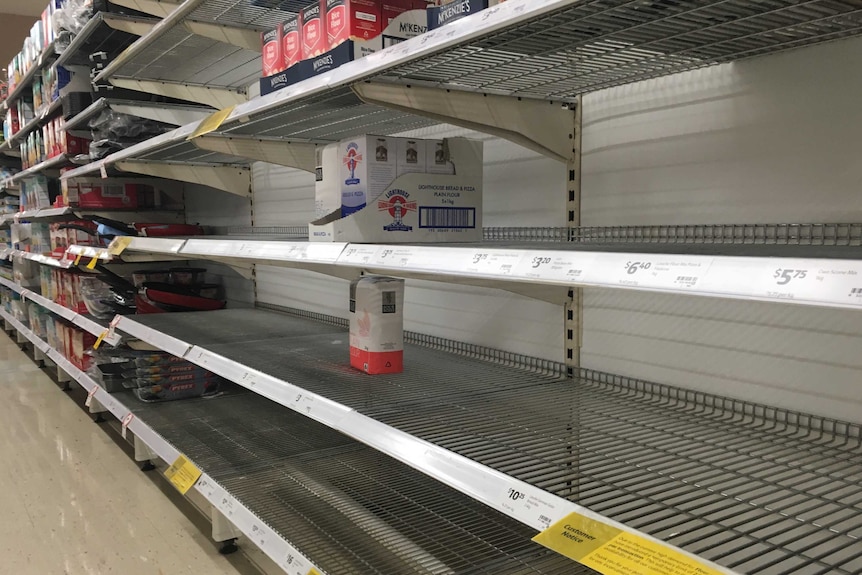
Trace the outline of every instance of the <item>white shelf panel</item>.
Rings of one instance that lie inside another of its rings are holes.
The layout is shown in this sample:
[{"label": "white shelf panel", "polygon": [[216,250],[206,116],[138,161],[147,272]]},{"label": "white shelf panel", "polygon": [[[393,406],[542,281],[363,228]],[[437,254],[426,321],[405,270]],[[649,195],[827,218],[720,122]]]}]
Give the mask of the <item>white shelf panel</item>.
[{"label": "white shelf panel", "polygon": [[[573,512],[583,514],[593,520],[651,540],[661,545],[679,552],[721,573],[732,574],[731,570],[721,567],[534,486],[373,419],[337,402],[209,351],[204,347],[184,342],[140,323],[125,315],[118,320],[117,329],[161,349],[175,353],[163,346],[167,343],[173,350],[188,349],[182,357],[189,361],[376,449],[483,503],[506,515],[540,531]],[[509,494],[514,490],[524,494],[524,498],[513,501]]]},{"label": "white shelf panel", "polygon": [[11,249],[7,247],[0,251],[0,255],[5,258],[19,257],[33,261],[40,264],[63,269],[68,269],[74,265],[74,261],[69,259],[57,259],[53,257],[41,254]]},{"label": "white shelf panel", "polygon": [[112,110],[116,112],[163,122],[179,126],[191,123],[195,123],[212,113],[213,109],[206,107],[182,104],[156,103],[144,101],[100,98],[77,115],[65,122],[66,130],[75,134],[90,137],[89,121],[105,110]]},{"label": "white shelf panel", "polygon": [[60,154],[15,174],[4,181],[3,186],[9,186],[25,178],[30,177],[50,169],[58,169],[69,163],[69,157],[65,154]]},{"label": "white shelf panel", "polygon": [[[262,541],[258,535],[265,527],[255,514],[204,472],[193,488],[226,517],[245,535],[253,542],[288,575],[307,575],[315,570],[322,575],[326,573],[316,567],[296,548],[281,537],[267,530],[271,535]],[[129,418],[128,429],[164,461],[172,464],[181,453],[139,418],[115,396],[107,392],[86,374],[77,368],[60,353],[1,308],[0,316],[12,326],[88,392],[101,405],[122,422]],[[292,557],[290,564],[286,564],[285,558]]]},{"label": "white shelf panel", "polygon": [[[0,284],[20,294],[24,298],[28,299],[86,331],[94,335],[99,336],[107,331],[106,327],[91,319],[74,311],[54,302],[51,300],[29,290],[10,280],[0,277]],[[115,334],[105,337],[104,341],[113,346],[119,345],[121,338],[118,334],[114,333]]]},{"label": "white shelf panel", "polygon": [[[188,259],[212,259],[264,263],[336,272],[344,269],[392,275],[436,280],[457,279],[462,283],[505,288],[515,283],[542,286],[618,288],[691,295],[852,309],[862,309],[862,260],[811,258],[667,254],[590,251],[558,249],[431,245],[421,246],[212,239],[202,238],[166,240],[133,237],[126,251],[174,255]],[[70,253],[78,254],[80,247],[71,247]]]}]

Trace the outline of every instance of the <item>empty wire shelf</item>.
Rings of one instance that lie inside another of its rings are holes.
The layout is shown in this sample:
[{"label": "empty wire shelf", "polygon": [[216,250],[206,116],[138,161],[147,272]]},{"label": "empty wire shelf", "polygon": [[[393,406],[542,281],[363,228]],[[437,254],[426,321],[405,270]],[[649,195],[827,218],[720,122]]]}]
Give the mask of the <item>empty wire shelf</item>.
[{"label": "empty wire shelf", "polygon": [[263,311],[227,310],[216,312],[138,317],[135,321],[341,403],[375,419],[546,490],[740,572],[763,574],[850,574],[862,571],[862,447],[859,436],[834,434],[678,399],[586,379],[574,380],[504,366],[418,346],[406,346],[404,374],[369,377],[348,367],[347,332],[337,326]]}]

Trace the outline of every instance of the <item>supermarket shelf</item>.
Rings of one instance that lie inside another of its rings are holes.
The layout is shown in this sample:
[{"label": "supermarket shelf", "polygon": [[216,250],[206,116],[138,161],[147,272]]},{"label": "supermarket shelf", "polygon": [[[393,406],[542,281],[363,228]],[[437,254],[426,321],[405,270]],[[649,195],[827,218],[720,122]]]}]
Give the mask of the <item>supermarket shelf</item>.
[{"label": "supermarket shelf", "polygon": [[467,245],[378,245],[201,237],[175,240],[132,238],[123,253],[143,253],[168,255],[196,259],[213,259],[247,266],[252,263],[303,268],[344,277],[354,277],[363,272],[502,288],[542,299],[550,297],[565,298],[565,290],[548,293],[541,289],[532,294],[529,286],[590,287],[630,289],[677,294],[855,309],[862,309],[862,255],[857,248],[840,246],[633,244],[514,243],[486,242]]},{"label": "supermarket shelf", "polygon": [[39,71],[48,63],[52,61],[56,55],[54,50],[55,46],[53,42],[45,48],[36,61],[12,91],[8,93],[7,97],[2,104],[2,110],[9,110],[9,103],[15,101],[29,89],[33,80]]},{"label": "supermarket shelf", "polygon": [[[348,334],[343,327],[257,310],[225,311],[121,318],[118,329],[185,358],[278,403],[351,436],[538,530],[544,526],[543,513],[555,521],[580,506],[648,533],[737,572],[770,575],[808,573],[850,574],[862,567],[862,516],[859,512],[862,490],[858,483],[862,454],[858,429],[845,434],[791,424],[764,410],[717,398],[699,397],[667,399],[661,393],[528,371],[417,345],[405,345],[405,373],[371,377],[349,368]],[[529,511],[505,498],[509,489],[523,490],[536,507]]]},{"label": "supermarket shelf", "polygon": [[58,169],[68,164],[69,162],[69,157],[65,154],[61,154],[33,166],[27,169],[17,173],[11,177],[6,179],[3,184],[5,186],[10,185],[25,178],[30,177],[47,170],[54,169]]},{"label": "supermarket shelf", "polygon": [[116,57],[140,36],[150,30],[159,20],[155,18],[145,18],[120,14],[98,12],[90,20],[73,39],[69,45],[57,58],[57,65],[69,66],[74,65],[85,65],[91,68],[98,59],[90,58],[95,54],[104,53],[104,60],[110,61]]},{"label": "supermarket shelf", "polygon": [[[108,331],[108,327],[107,322],[102,323],[87,316],[76,312],[52,301],[10,280],[0,277],[0,284],[20,294],[24,298],[28,299],[86,331],[94,335],[99,336]],[[113,346],[118,345],[121,341],[121,337],[117,333],[107,335],[103,341]]]},{"label": "supermarket shelf", "polygon": [[[249,5],[245,0],[186,0],[149,33],[138,40],[95,77],[95,82],[105,82],[113,78],[130,78],[214,88],[228,88],[238,92],[244,92],[245,87],[257,80],[260,70],[260,51],[240,47],[193,33],[195,23],[209,24],[258,32],[268,27],[272,27],[285,20],[292,12]],[[293,8],[298,11],[303,2],[295,1]]]},{"label": "supermarket shelf", "polygon": [[8,140],[5,144],[12,148],[17,148],[19,143],[29,134],[46,123],[61,107],[62,103],[60,99],[55,99],[47,106],[43,106],[33,119],[25,125]]},{"label": "supermarket shelf", "polygon": [[58,259],[47,255],[11,249],[7,247],[0,250],[0,257],[7,259],[18,257],[36,262],[40,264],[63,269],[69,269],[74,265],[74,261],[69,259]]},{"label": "supermarket shelf", "polygon": [[157,209],[146,210],[128,209],[87,208],[73,207],[61,207],[59,208],[42,208],[7,214],[0,215],[0,226],[20,221],[31,221],[35,220],[58,221],[85,218],[89,216],[96,216],[110,218],[119,218],[129,221],[158,221],[162,223],[182,223],[184,219],[183,211],[178,209],[173,210],[167,209],[163,210]]},{"label": "supermarket shelf", "polygon": [[[200,463],[203,473],[192,489],[199,493],[251,541],[257,545],[289,575],[307,575],[317,567],[281,535],[270,530],[261,522],[260,518],[237,497],[223,487],[221,478],[213,478]],[[183,453],[176,447],[182,443],[170,443],[126,405],[133,405],[134,398],[129,394],[109,394],[86,374],[68,361],[65,357],[4,310],[0,308],[0,316],[12,327],[25,337],[54,363],[86,390],[98,404],[111,413],[130,431],[164,461],[172,463]],[[191,461],[197,463],[195,457],[188,457]],[[147,409],[137,405],[140,412]]]},{"label": "supermarket shelf", "polygon": [[[183,261],[189,259],[176,254],[184,240],[179,240],[156,238],[133,238],[138,245],[147,246],[148,250],[137,253],[124,253],[119,261],[127,262]],[[104,263],[109,263],[113,261],[118,261],[116,257],[111,255],[108,249],[90,246],[72,245],[67,250],[67,254],[71,256],[93,259],[97,259]]]},{"label": "supermarket shelf", "polygon": [[100,98],[80,113],[65,122],[65,128],[67,132],[79,137],[92,137],[89,122],[105,110],[111,110],[117,113],[130,115],[163,122],[177,126],[198,122],[212,113],[212,108],[190,105],[143,101]]}]

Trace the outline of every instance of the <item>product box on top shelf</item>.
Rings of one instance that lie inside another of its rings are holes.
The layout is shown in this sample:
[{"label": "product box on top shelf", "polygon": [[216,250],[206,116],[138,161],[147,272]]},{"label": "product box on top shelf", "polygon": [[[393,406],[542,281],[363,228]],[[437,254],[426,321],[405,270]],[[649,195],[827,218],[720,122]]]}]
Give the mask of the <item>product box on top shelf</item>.
[{"label": "product box on top shelf", "polygon": [[480,11],[501,3],[506,0],[438,0],[437,5],[427,7],[427,25],[429,30],[433,30],[451,22],[464,18]]},{"label": "product box on top shelf", "polygon": [[298,13],[284,21],[281,26],[282,44],[282,51],[283,71],[299,63],[302,59],[302,44],[300,23]]},{"label": "product box on top shelf", "polygon": [[285,68],[282,46],[282,24],[278,26],[261,33],[262,63],[262,72],[265,77],[282,72]]},{"label": "product box on top shelf", "polygon": [[435,165],[436,173],[427,168],[428,148],[437,149],[438,141],[429,140],[424,142],[426,149],[426,173],[406,173],[397,177],[397,160],[394,156],[398,139],[379,136],[363,136],[342,141],[337,159],[340,164],[328,169],[323,167],[323,189],[327,189],[329,173],[335,175],[342,192],[342,206],[309,224],[309,240],[315,241],[387,243],[446,242],[479,241],[482,237],[483,142],[462,138],[451,138],[440,142],[443,164]]},{"label": "product box on top shelf", "polygon": [[324,14],[326,0],[317,0],[304,8],[299,13],[299,21],[301,33],[301,56],[303,60],[314,58],[322,54],[326,51],[326,34]]},{"label": "product box on top shelf", "polygon": [[[381,7],[374,15],[380,25],[376,28],[370,26],[362,28],[354,25],[353,32],[359,32],[360,36],[350,36],[347,21],[333,39],[332,48],[316,56],[308,57],[305,45],[308,39],[302,36],[303,52],[302,61],[288,67],[284,72],[260,79],[260,88],[262,96],[301,81],[335,69],[347,63],[361,58],[424,32],[427,18],[424,9],[403,10],[399,13],[393,8],[386,13],[390,16],[397,14],[385,27],[381,22],[386,22],[382,9],[382,3],[376,2]],[[347,18],[348,13],[353,14],[355,20],[356,13],[361,13],[358,2],[350,13],[352,3],[334,5],[336,22],[341,22],[341,15]],[[408,0],[392,0],[392,5],[397,6]],[[372,32],[376,34],[365,39],[364,34]],[[284,34],[288,34],[286,21]],[[333,0],[322,0],[327,3]]]}]

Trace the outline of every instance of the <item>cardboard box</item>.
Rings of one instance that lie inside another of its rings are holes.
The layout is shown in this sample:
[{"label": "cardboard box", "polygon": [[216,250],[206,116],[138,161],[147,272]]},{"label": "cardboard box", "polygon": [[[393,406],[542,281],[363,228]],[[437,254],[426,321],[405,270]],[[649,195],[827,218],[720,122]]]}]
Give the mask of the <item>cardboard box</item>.
[{"label": "cardboard box", "polygon": [[403,372],[403,321],[404,279],[379,276],[366,276],[353,281],[350,285],[349,334],[350,366],[369,374],[398,373]]},{"label": "cardboard box", "polygon": [[426,173],[426,141],[421,139],[413,138],[398,138],[396,142],[397,151],[396,162],[396,176],[400,176],[410,173]]},{"label": "cardboard box", "polygon": [[340,209],[342,199],[340,181],[341,166],[339,153],[340,147],[339,143],[334,143],[326,146],[317,148],[317,160],[315,190],[315,218],[321,218],[333,211]]},{"label": "cardboard box", "polygon": [[300,18],[301,36],[301,55],[303,60],[314,58],[322,54],[326,51],[326,34],[324,14],[325,6],[325,0],[318,0],[318,1],[302,9],[299,14]]},{"label": "cardboard box", "polygon": [[455,0],[445,2],[438,6],[427,7],[427,24],[428,30],[432,30],[480,11],[489,7],[489,0]]},{"label": "cardboard box", "polygon": [[348,40],[367,40],[378,36],[382,31],[382,20],[381,5],[379,0],[325,0],[326,14],[327,51]]},{"label": "cardboard box", "polygon": [[[385,29],[402,13],[412,10],[421,10],[424,12],[428,3],[426,0],[383,0],[381,8],[382,22],[382,28]],[[415,33],[420,34],[427,30],[424,22],[421,27],[424,29]]]},{"label": "cardboard box", "polygon": [[282,52],[284,65],[284,69],[288,69],[297,64],[302,60],[302,51],[301,30],[298,14],[282,22]]},{"label": "cardboard box", "polygon": [[138,185],[128,183],[114,183],[109,180],[97,180],[90,178],[78,180],[78,205],[83,208],[139,208],[138,193]]},{"label": "cardboard box", "polygon": [[282,26],[280,25],[275,28],[261,33],[262,59],[262,70],[263,76],[269,76],[280,72],[285,69],[282,47]]},{"label": "cardboard box", "polygon": [[89,368],[92,361],[92,357],[86,353],[95,344],[96,338],[94,335],[75,328],[67,329],[70,333],[70,361],[77,367],[85,372]]},{"label": "cardboard box", "polygon": [[345,140],[340,143],[339,154],[342,162],[340,181],[342,199],[341,204],[341,214],[345,217],[364,208],[369,198],[375,198],[381,194],[396,177],[396,160],[397,148],[396,139],[383,136],[365,135],[355,138]]},{"label": "cardboard box", "polygon": [[309,224],[309,241],[385,243],[457,242],[481,241],[482,234],[483,142],[461,138],[446,139],[443,149],[454,168],[455,174],[430,174],[410,173],[396,178],[377,196],[369,196],[366,207],[346,216],[337,210]]}]

